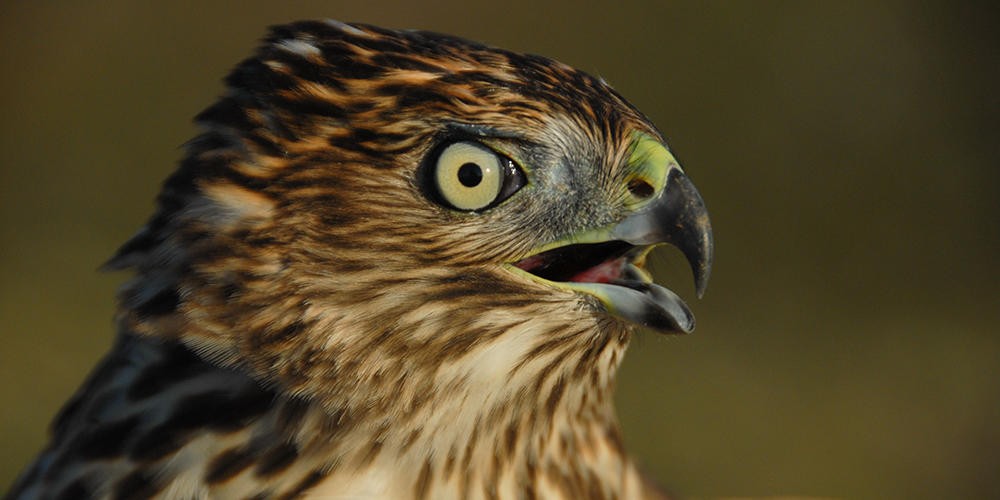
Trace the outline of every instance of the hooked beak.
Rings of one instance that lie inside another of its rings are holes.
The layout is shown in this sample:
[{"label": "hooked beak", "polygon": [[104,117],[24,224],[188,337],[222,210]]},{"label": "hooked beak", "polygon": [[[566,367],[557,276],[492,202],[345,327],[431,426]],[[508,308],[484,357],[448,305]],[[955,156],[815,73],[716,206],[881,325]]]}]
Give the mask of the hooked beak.
[{"label": "hooked beak", "polygon": [[633,214],[614,227],[609,234],[614,239],[624,241],[636,246],[666,243],[675,246],[685,255],[694,275],[696,292],[699,298],[703,297],[710,276],[713,254],[713,235],[707,209],[703,200],[690,179],[679,170],[675,169],[670,172],[665,187],[659,194],[658,198],[638,212]]},{"label": "hooked beak", "polygon": [[512,265],[530,276],[556,286],[591,295],[598,299],[611,314],[633,323],[663,332],[692,332],[696,320],[687,305],[672,291],[653,282],[651,275],[642,267],[646,256],[653,247],[662,244],[670,244],[680,249],[688,261],[693,272],[697,296],[703,296],[710,275],[713,253],[713,237],[707,209],[700,195],[688,178],[670,157],[671,163],[658,162],[652,176],[660,187],[651,199],[645,200],[640,208],[620,222],[608,228],[586,231],[559,242],[546,245],[546,250],[523,259]]}]

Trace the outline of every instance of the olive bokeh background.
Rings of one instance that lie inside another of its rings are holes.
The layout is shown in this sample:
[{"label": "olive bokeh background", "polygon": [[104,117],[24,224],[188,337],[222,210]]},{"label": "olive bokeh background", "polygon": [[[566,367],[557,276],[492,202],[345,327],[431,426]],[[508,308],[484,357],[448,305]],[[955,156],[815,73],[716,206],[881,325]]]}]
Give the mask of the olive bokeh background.
[{"label": "olive bokeh background", "polygon": [[[691,300],[700,328],[690,336],[637,335],[618,383],[620,412],[630,448],[660,481],[689,496],[803,495],[860,498],[984,498],[1000,492],[1000,201],[1000,41],[996,27],[1000,12],[991,2],[622,2],[597,6],[571,2],[205,2],[3,2],[0,6],[0,450],[0,486],[5,488],[42,444],[49,419],[112,342],[113,292],[124,276],[97,273],[95,269],[151,214],[153,197],[194,131],[189,119],[220,94],[223,74],[252,50],[268,25],[299,19],[331,17],[392,27],[441,31],[555,58],[604,77],[658,124],[710,207],[716,233],[717,261],[705,300]],[[653,267],[682,296],[693,297],[690,275],[678,253],[663,249]]]}]

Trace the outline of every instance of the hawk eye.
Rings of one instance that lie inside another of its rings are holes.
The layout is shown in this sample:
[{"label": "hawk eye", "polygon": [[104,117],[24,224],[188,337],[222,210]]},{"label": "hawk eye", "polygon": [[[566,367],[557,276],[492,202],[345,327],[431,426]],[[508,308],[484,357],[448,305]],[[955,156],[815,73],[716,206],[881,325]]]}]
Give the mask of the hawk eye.
[{"label": "hawk eye", "polygon": [[504,200],[523,186],[525,182],[524,175],[513,161],[478,143],[472,142],[454,142],[441,149],[432,165],[432,183],[441,200],[452,207],[460,210],[473,211],[487,208]]}]

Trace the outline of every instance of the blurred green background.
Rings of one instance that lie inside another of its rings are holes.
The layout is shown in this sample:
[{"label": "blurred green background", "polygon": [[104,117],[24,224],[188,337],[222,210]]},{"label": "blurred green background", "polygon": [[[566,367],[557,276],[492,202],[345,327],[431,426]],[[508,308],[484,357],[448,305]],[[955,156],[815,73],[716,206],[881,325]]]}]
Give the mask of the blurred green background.
[{"label": "blurred green background", "polygon": [[[151,6],[143,2],[3,2],[0,6],[0,442],[0,486],[7,485],[42,444],[50,418],[112,342],[113,291],[124,277],[94,271],[149,216],[158,186],[180,156],[179,146],[194,133],[189,119],[220,94],[223,74],[251,51],[269,25],[302,18],[331,17],[392,27],[431,29],[559,59],[606,78],[659,125],[710,206],[718,244],[714,277],[705,300],[691,302],[700,320],[697,334],[683,337],[637,336],[620,378],[619,403],[629,445],[661,482],[694,497],[800,494],[857,498],[986,498],[1000,492],[1000,228],[1000,44],[996,3],[848,2],[627,2],[594,7],[572,2],[397,2],[177,2]],[[688,270],[679,255],[663,251],[654,268],[685,297],[693,296]]]}]

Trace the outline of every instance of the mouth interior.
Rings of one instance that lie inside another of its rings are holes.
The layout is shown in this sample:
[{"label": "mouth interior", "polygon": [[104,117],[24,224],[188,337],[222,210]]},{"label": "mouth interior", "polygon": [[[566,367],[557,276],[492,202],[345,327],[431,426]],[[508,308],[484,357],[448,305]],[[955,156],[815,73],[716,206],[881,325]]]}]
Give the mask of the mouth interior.
[{"label": "mouth interior", "polygon": [[574,244],[556,248],[524,259],[514,264],[519,268],[548,281],[591,283],[609,283],[621,279],[627,259],[626,254],[635,246],[622,241],[611,241],[593,244]]}]

